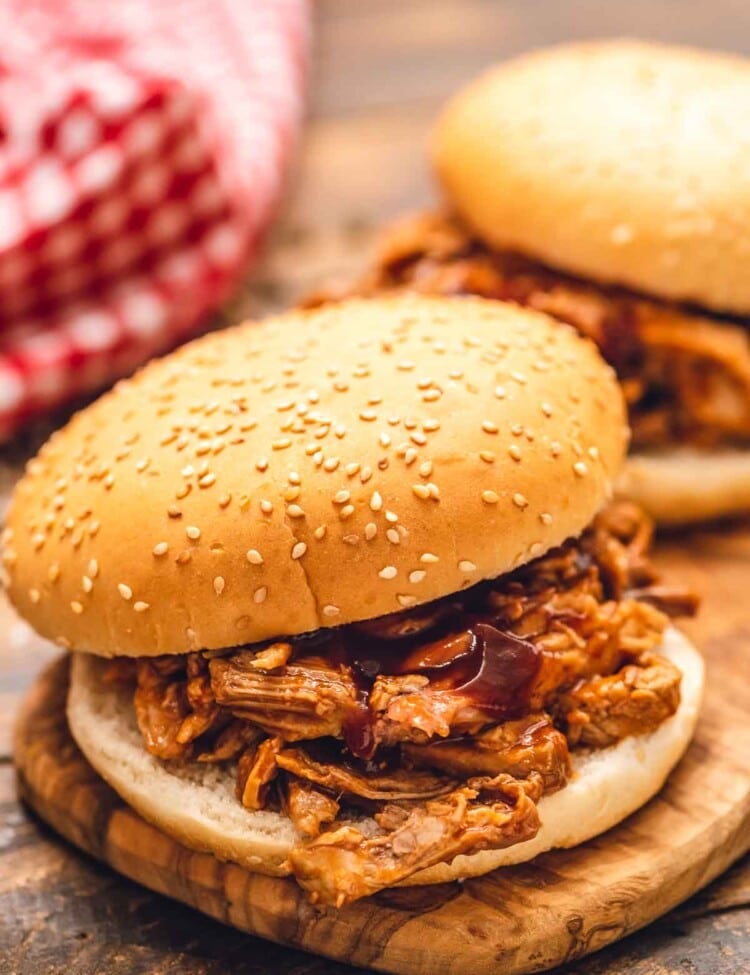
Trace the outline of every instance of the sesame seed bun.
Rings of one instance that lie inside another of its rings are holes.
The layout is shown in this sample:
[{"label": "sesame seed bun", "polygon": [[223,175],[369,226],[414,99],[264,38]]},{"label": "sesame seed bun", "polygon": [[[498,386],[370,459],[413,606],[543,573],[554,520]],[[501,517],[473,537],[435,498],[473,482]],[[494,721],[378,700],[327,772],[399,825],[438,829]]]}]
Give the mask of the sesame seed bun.
[{"label": "sesame seed bun", "polygon": [[696,448],[681,447],[671,449],[663,448],[657,453],[636,453],[629,456],[617,484],[617,494],[637,502],[659,525],[673,526],[750,514],[750,450],[732,449],[701,450]]},{"label": "sesame seed bun", "polygon": [[503,574],[583,530],[609,495],[627,443],[624,403],[613,374],[591,343],[546,316],[489,300],[394,296],[289,313],[208,336],[149,366],[75,417],[44,446],[15,490],[8,515],[4,560],[11,601],[41,634],[69,647],[103,655],[149,655],[233,646],[389,614]]},{"label": "sesame seed bun", "polygon": [[516,250],[556,267],[594,280],[618,283],[663,298],[694,302],[712,310],[750,314],[750,166],[750,61],[736,56],[627,40],[616,40],[563,46],[529,54],[490,70],[451,100],[438,123],[433,141],[434,162],[448,198],[467,224],[492,246]]},{"label": "sesame seed bun", "polygon": [[[290,820],[282,813],[246,810],[235,800],[233,771],[194,763],[184,766],[167,765],[146,752],[133,715],[132,696],[101,681],[102,662],[88,655],[74,654],[67,714],[72,734],[89,762],[137,813],[190,848],[214,853],[218,858],[239,863],[254,872],[280,875],[287,872],[286,857],[297,836]],[[543,797],[538,805],[543,826],[533,839],[502,850],[485,851],[428,868],[409,878],[404,885],[439,883],[483,874],[498,867],[524,862],[550,849],[573,847],[613,827],[657,793],[691,741],[697,720],[704,681],[703,662],[699,653],[678,630],[668,629],[659,651],[682,670],[681,701],[676,713],[647,735],[627,738],[608,748],[573,754],[573,777],[563,790]]]}]

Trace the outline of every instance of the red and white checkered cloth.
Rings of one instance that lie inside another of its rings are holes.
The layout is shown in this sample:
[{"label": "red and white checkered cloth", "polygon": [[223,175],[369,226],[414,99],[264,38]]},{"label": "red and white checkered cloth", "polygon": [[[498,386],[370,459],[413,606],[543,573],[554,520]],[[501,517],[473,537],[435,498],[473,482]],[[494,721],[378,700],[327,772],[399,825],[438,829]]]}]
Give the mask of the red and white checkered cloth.
[{"label": "red and white checkered cloth", "polygon": [[278,191],[300,112],[309,18],[307,0],[5,0],[0,11],[3,43],[0,52],[0,440],[7,439],[29,419],[84,392],[96,389],[193,333],[238,280],[268,219]]}]

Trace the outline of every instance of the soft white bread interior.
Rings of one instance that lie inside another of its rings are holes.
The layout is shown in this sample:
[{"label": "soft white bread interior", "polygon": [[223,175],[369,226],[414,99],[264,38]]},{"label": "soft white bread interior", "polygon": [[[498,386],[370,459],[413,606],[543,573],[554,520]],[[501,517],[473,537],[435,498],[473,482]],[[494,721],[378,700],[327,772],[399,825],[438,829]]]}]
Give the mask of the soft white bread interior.
[{"label": "soft white bread interior", "polygon": [[617,484],[617,493],[638,503],[660,526],[680,525],[750,514],[750,449],[717,448],[713,450],[683,447],[662,450],[652,453],[634,453],[629,456]]},{"label": "soft white bread interior", "polygon": [[726,54],[627,40],[609,40],[556,47],[527,54],[488,71],[451,100],[437,123],[433,144],[434,163],[449,201],[471,228],[492,246],[520,251],[550,265],[594,280],[618,283],[662,298],[690,301],[714,310],[750,314],[750,166],[750,60]]},{"label": "soft white bread interior", "polygon": [[[244,809],[234,795],[234,770],[192,764],[182,767],[166,764],[147,753],[135,721],[130,694],[102,683],[103,662],[94,656],[74,653],[68,709],[71,732],[89,762],[135,811],[162,830],[191,848],[211,852],[221,859],[236,862],[255,872],[278,874],[286,872],[285,858],[296,837],[290,821],[282,814],[267,811],[251,812]],[[500,866],[518,863],[555,848],[575,846],[617,824],[656,794],[690,742],[696,726],[705,672],[700,654],[679,631],[670,627],[659,651],[683,671],[679,711],[648,735],[628,738],[604,750],[575,754],[573,779],[560,791],[542,798],[539,805],[542,826],[536,838],[510,848],[457,857],[452,863],[436,865],[409,878],[407,885],[437,883],[483,874]]]}]

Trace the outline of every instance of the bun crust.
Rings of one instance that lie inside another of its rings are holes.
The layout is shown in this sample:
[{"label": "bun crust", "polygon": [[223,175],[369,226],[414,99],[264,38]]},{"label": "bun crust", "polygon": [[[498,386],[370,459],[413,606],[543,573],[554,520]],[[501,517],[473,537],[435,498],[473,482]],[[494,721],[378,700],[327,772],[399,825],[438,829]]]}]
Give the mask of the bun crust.
[{"label": "bun crust", "polygon": [[638,503],[660,525],[679,525],[741,515],[750,513],[750,450],[676,448],[652,454],[630,454],[617,484],[617,493]]},{"label": "bun crust", "polygon": [[[288,818],[279,813],[245,811],[234,796],[234,778],[230,771],[193,764],[183,768],[169,767],[146,752],[135,722],[131,698],[100,681],[102,662],[88,655],[74,654],[68,710],[71,732],[89,762],[138,814],[189,847],[213,853],[220,859],[236,862],[255,872],[277,875],[287,872],[284,860],[297,836]],[[612,747],[573,758],[574,776],[565,788],[541,799],[539,809],[543,827],[533,839],[506,849],[457,857],[452,863],[436,865],[411,877],[404,885],[441,883],[486,873],[498,867],[525,862],[550,849],[576,846],[614,826],[656,794],[690,742],[697,721],[704,680],[702,657],[678,630],[669,629],[660,651],[682,670],[681,704],[675,714],[649,735],[624,739]]]},{"label": "bun crust", "polygon": [[149,366],[82,412],[44,446],[16,488],[7,519],[5,562],[12,602],[40,633],[67,646],[102,655],[150,655],[234,646],[392,613],[505,573],[584,529],[610,493],[626,447],[625,413],[619,386],[592,344],[546,316],[486,300],[401,297],[346,302],[317,310],[291,313],[208,336]]},{"label": "bun crust", "polygon": [[519,251],[555,267],[598,281],[617,283],[667,299],[685,300],[714,310],[750,314],[750,166],[750,61],[736,56],[627,40],[614,40],[556,47],[512,60],[488,72],[452,99],[440,118],[433,138],[434,162],[449,200],[472,229],[492,246]]}]

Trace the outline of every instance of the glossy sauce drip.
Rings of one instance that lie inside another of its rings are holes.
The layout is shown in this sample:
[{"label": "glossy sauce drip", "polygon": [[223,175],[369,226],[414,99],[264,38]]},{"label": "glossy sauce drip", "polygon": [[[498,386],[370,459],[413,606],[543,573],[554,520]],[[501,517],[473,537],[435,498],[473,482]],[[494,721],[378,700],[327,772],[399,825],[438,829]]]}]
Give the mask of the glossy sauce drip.
[{"label": "glossy sauce drip", "polygon": [[[498,628],[485,620],[463,616],[463,629],[456,631],[449,627],[440,638],[427,640],[424,632],[388,639],[373,636],[356,627],[321,640],[315,650],[329,661],[348,668],[357,683],[357,698],[343,729],[346,745],[351,753],[360,758],[372,758],[377,746],[373,725],[374,717],[369,705],[370,689],[379,675],[397,676],[420,674],[429,678],[431,689],[460,692],[487,714],[488,720],[500,721],[521,716],[528,710],[530,694],[541,663],[541,653],[532,643]],[[440,614],[439,623],[457,623],[453,613]]]}]

